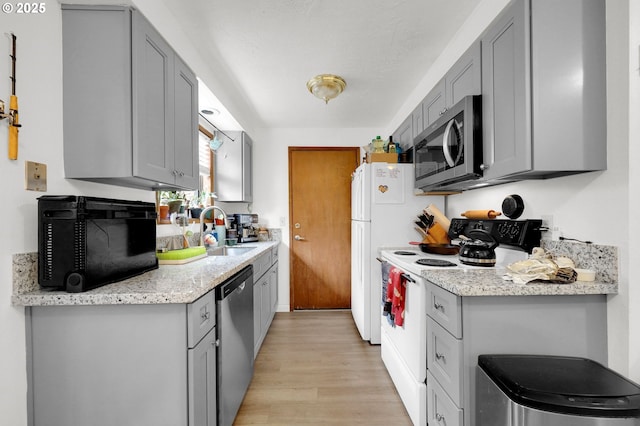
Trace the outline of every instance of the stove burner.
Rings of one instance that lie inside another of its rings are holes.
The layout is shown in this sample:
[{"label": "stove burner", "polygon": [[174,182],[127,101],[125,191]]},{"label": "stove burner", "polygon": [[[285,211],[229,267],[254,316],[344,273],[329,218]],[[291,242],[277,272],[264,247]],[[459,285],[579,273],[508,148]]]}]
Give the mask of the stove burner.
[{"label": "stove burner", "polygon": [[446,260],[429,258],[423,258],[418,260],[417,259],[416,263],[422,265],[427,266],[442,267],[446,267],[457,266],[457,264]]},{"label": "stove burner", "polygon": [[416,255],[416,253],[411,251],[407,251],[399,250],[400,251],[395,251],[394,254],[399,255]]}]

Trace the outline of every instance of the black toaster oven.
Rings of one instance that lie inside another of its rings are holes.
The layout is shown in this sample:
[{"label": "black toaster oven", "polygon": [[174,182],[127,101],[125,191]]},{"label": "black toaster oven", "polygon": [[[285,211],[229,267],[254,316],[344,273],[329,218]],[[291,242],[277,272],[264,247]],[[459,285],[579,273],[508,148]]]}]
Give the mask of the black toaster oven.
[{"label": "black toaster oven", "polygon": [[156,212],[154,203],[79,196],[43,196],[38,199],[38,278],[41,288],[71,292],[81,292],[131,277],[159,267],[156,255]]}]

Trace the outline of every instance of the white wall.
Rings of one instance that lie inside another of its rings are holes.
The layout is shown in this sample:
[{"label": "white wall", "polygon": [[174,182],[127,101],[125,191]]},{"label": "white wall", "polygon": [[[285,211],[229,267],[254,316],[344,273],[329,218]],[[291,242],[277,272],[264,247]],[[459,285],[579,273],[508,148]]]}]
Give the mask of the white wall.
[{"label": "white wall", "polygon": [[282,242],[279,253],[279,272],[278,311],[289,311],[290,306],[289,269],[289,204],[288,181],[288,146],[308,146],[359,147],[365,145],[377,135],[381,134],[379,129],[353,128],[355,129],[259,129],[255,137],[258,141],[254,145],[254,196],[253,211],[258,212],[260,216],[260,222],[271,228],[282,228]]},{"label": "white wall", "polygon": [[[629,63],[626,69],[629,83],[628,91],[630,98],[628,103],[629,109],[627,114],[623,114],[628,121],[629,133],[628,137],[629,155],[629,175],[628,196],[629,200],[628,221],[628,232],[631,242],[637,241],[640,234],[640,224],[634,220],[640,207],[640,196],[638,192],[640,181],[640,147],[638,143],[640,139],[640,0],[630,0],[627,12],[622,5],[620,14],[626,12],[629,20],[629,42],[626,46],[628,50]],[[640,284],[640,272],[630,265],[640,265],[640,250],[630,251],[630,244],[624,248],[628,253],[627,263],[623,266],[628,270],[629,282],[628,286],[629,328],[628,334],[629,356],[629,374],[635,381],[640,381]],[[623,107],[621,113],[625,112]]]}]

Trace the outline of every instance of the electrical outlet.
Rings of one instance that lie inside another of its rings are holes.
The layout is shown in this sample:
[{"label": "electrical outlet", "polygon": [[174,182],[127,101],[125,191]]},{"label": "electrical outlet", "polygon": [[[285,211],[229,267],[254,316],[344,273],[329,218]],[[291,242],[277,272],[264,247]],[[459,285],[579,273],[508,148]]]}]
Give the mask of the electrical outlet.
[{"label": "electrical outlet", "polygon": [[542,232],[542,239],[545,240],[552,240],[553,228],[553,216],[551,215],[541,215],[542,224],[541,227],[546,230]]},{"label": "electrical outlet", "polygon": [[542,223],[542,227],[548,229],[542,233],[542,240],[548,240],[546,241],[555,240],[559,240],[559,237],[562,236],[562,233],[558,227],[554,225],[554,220],[553,215],[541,215]]},{"label": "electrical outlet", "polygon": [[47,168],[46,164],[28,161],[25,161],[25,189],[34,191],[47,192]]}]

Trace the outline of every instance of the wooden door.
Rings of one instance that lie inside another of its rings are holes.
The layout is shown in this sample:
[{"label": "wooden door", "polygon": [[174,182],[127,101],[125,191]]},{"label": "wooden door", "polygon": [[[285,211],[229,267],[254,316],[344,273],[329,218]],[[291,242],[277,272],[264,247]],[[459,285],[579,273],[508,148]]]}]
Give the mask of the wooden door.
[{"label": "wooden door", "polygon": [[351,225],[351,175],[357,166],[360,148],[307,148],[289,147],[290,236],[290,293],[292,309],[317,309],[350,308]]}]

